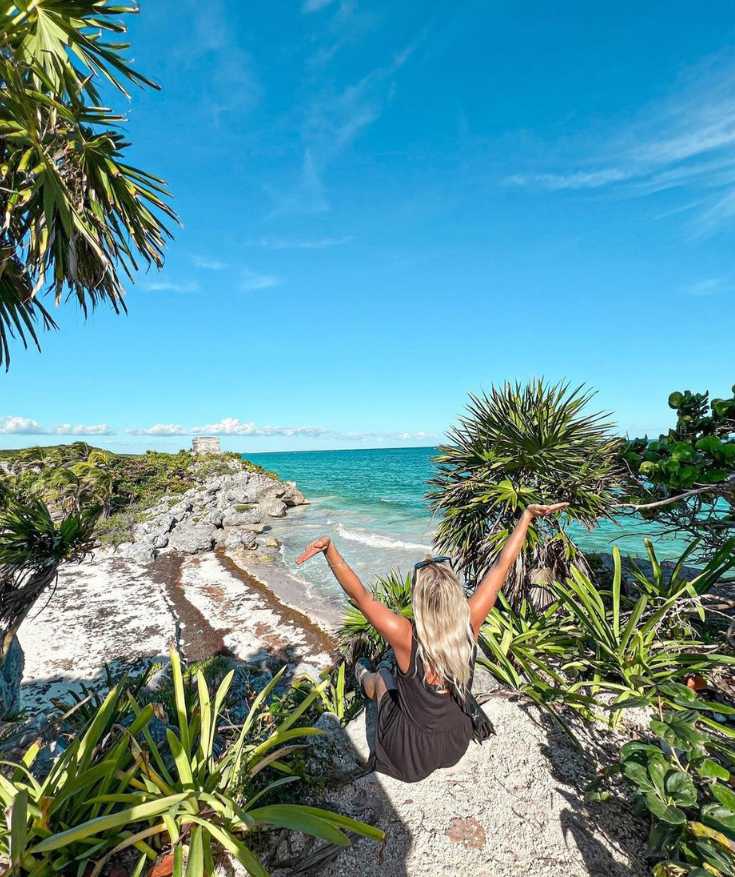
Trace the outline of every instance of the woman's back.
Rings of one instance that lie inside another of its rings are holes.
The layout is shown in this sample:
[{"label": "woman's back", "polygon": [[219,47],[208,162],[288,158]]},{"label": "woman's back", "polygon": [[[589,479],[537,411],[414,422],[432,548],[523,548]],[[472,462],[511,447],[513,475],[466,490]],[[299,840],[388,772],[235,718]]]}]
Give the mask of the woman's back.
[{"label": "woman's back", "polygon": [[455,765],[465,752],[472,737],[472,722],[451,694],[437,690],[424,682],[424,667],[420,656],[417,652],[417,641],[414,629],[409,667],[405,673],[398,669],[396,676],[396,688],[388,691],[382,698],[378,706],[378,732],[373,764],[377,770],[407,782],[422,780],[435,769]]}]

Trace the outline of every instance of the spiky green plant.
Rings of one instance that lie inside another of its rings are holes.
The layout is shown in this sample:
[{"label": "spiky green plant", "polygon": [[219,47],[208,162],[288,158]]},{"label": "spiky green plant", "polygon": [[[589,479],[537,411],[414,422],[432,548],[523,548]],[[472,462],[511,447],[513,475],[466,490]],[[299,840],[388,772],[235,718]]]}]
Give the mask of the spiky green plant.
[{"label": "spiky green plant", "polygon": [[123,280],[132,277],[140,262],[161,267],[166,238],[170,236],[164,220],[176,220],[163,180],[128,164],[126,153],[129,146],[119,126],[125,119],[103,105],[99,85],[110,84],[127,98],[126,85],[158,87],[130,66],[124,54],[128,44],[105,38],[125,33],[124,15],[138,11],[134,5],[117,5],[106,0],[21,0],[3,5],[0,15],[0,209],[3,219],[0,231],[0,363],[9,364],[11,336],[38,344],[38,328],[56,325],[39,296],[48,289],[58,302],[70,296],[76,299],[84,312],[105,300],[117,311],[125,310]]},{"label": "spiky green plant", "polygon": [[[351,603],[346,608],[341,625],[337,634],[340,645],[348,660],[352,662],[358,657],[364,656],[374,661],[379,659],[387,648],[387,644],[361,611]],[[412,602],[412,586],[410,573],[404,576],[398,571],[392,571],[387,576],[378,578],[373,588],[374,597],[393,611],[410,619],[413,615]]]},{"label": "spiky green plant", "polygon": [[[318,686],[264,736],[257,727],[268,699],[283,676],[284,669],[257,696],[241,729],[222,752],[222,709],[234,672],[228,672],[212,698],[202,671],[196,673],[196,685],[186,687],[178,653],[171,651],[176,728],[167,728],[165,743],[155,744],[149,729],[154,706],[140,707],[130,691],[119,685],[111,690],[82,733],[58,759],[45,779],[39,781],[31,772],[39,747],[34,745],[20,764],[12,765],[10,776],[0,775],[0,799],[6,814],[7,830],[0,833],[0,855],[10,861],[9,874],[69,874],[99,877],[119,853],[136,848],[140,856],[134,875],[143,875],[147,864],[170,852],[174,877],[184,877],[183,860],[187,858],[186,875],[214,874],[214,861],[226,851],[256,877],[268,877],[264,866],[248,844],[257,831],[275,828],[302,832],[337,846],[348,846],[349,832],[382,841],[383,832],[365,823],[325,809],[293,803],[264,804],[269,792],[300,779],[287,764],[290,754],[302,747],[297,741],[322,733],[316,728],[298,726],[298,720],[320,693]],[[273,768],[281,775],[261,785],[253,780]],[[124,728],[119,721],[122,710],[133,713],[133,723]]]},{"label": "spiky green plant", "polygon": [[34,497],[28,497],[7,489],[0,496],[0,666],[4,660],[11,643],[20,625],[42,592],[55,581],[58,569],[62,563],[81,558],[92,550],[94,526],[99,515],[99,507],[91,507],[68,515],[60,521],[55,521],[45,503]]},{"label": "spiky green plant", "polygon": [[498,556],[523,509],[533,503],[564,501],[569,503],[563,518],[538,518],[530,528],[528,541],[509,577],[507,592],[514,603],[529,593],[536,603],[544,588],[533,591],[532,586],[567,576],[571,563],[582,555],[563,529],[563,520],[574,521],[591,528],[599,518],[611,516],[620,475],[616,451],[619,444],[605,415],[584,411],[593,394],[582,386],[572,390],[566,382],[549,385],[538,379],[524,385],[507,383],[479,396],[470,395],[467,414],[451,429],[436,458],[437,474],[430,482],[429,502],[440,518],[436,539],[437,548],[453,555],[470,581],[476,581]]}]

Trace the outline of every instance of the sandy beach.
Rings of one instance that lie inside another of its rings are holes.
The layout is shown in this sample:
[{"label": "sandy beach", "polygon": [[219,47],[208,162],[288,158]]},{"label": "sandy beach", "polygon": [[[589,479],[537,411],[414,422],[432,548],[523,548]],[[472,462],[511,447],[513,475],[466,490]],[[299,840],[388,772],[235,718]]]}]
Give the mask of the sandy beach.
[{"label": "sandy beach", "polygon": [[219,551],[193,556],[165,555],[144,566],[106,551],[82,563],[62,568],[55,591],[24,622],[18,634],[26,656],[22,695],[24,706],[32,716],[49,708],[56,699],[69,700],[69,691],[106,687],[106,664],[113,672],[129,666],[141,666],[165,656],[171,642],[177,642],[185,658],[196,661],[214,654],[227,654],[252,663],[288,662],[294,675],[305,673],[316,675],[331,664],[334,642],[330,631],[338,614],[316,599],[306,613],[297,607],[298,589],[288,573],[275,563],[248,571],[241,567],[242,559]]}]

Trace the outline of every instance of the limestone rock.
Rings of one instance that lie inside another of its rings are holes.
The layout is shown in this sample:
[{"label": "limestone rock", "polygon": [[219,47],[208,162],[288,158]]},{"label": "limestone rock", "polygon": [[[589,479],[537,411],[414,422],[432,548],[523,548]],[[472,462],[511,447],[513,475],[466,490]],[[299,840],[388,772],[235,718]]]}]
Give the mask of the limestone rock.
[{"label": "limestone rock", "polygon": [[241,526],[259,523],[261,520],[261,513],[258,508],[246,509],[240,509],[235,505],[224,510],[222,521],[222,526],[228,527]]},{"label": "limestone rock", "polygon": [[214,508],[209,511],[206,518],[207,522],[218,528],[223,526],[223,519],[224,515],[222,510],[218,508]]},{"label": "limestone rock", "polygon": [[287,508],[285,503],[277,498],[273,498],[263,504],[263,509],[266,514],[272,517],[285,517]]},{"label": "limestone rock", "polygon": [[167,531],[166,532],[162,532],[155,536],[153,540],[153,547],[157,549],[161,549],[166,547],[169,542],[169,535]]},{"label": "limestone rock", "polygon": [[169,541],[169,547],[184,554],[193,554],[210,550],[214,543],[214,527],[210,524],[184,521],[172,531]]},{"label": "limestone rock", "polygon": [[256,537],[254,533],[250,531],[236,528],[229,528],[225,531],[224,546],[227,550],[232,550],[241,548],[248,549],[253,548],[256,543]]},{"label": "limestone rock", "polygon": [[282,496],[282,500],[287,506],[292,507],[307,504],[307,500],[301,491],[299,490],[294,482],[287,482],[287,489]]}]

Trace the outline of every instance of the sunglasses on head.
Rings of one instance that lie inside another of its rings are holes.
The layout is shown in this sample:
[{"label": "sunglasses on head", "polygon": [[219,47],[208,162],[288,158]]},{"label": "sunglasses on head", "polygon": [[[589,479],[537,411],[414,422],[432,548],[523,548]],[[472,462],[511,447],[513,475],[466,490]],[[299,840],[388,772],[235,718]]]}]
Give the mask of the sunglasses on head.
[{"label": "sunglasses on head", "polygon": [[419,562],[414,565],[414,574],[419,570],[431,564],[443,563],[446,562],[452,565],[452,558],[448,556],[435,556]]}]

